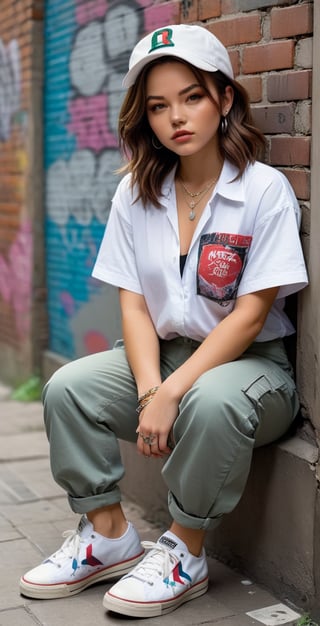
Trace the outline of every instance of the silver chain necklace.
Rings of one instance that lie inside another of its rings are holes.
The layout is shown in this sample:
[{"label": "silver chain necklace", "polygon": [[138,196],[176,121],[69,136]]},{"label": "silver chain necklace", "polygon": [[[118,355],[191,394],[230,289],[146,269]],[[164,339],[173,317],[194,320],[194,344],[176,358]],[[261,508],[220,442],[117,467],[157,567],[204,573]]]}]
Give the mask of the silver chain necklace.
[{"label": "silver chain necklace", "polygon": [[[209,182],[209,184],[203,189],[198,192],[190,192],[187,188],[183,182],[181,178],[178,178],[182,188],[185,196],[185,200],[188,205],[190,209],[189,216],[188,216],[190,221],[194,221],[196,214],[194,210],[199,203],[202,199],[202,198],[217,181],[217,178],[215,178]],[[190,200],[187,199],[186,194],[193,199]],[[197,198],[196,200],[193,198]]]}]

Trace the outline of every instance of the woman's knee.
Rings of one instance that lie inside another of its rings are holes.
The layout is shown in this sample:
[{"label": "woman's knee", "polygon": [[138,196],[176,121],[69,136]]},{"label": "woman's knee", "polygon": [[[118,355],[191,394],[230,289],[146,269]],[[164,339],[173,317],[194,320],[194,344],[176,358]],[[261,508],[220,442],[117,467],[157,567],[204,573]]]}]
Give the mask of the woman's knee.
[{"label": "woman's knee", "polygon": [[[57,370],[51,377],[45,385],[42,392],[42,401],[44,406],[52,405],[56,405],[56,403],[60,402],[64,395],[69,384],[69,381],[73,380],[73,386],[77,380],[72,373],[72,367],[73,363],[68,363]],[[79,386],[83,385],[83,381],[78,378],[79,382]]]},{"label": "woman's knee", "polygon": [[[61,423],[77,414],[76,404],[81,405],[81,397],[85,393],[86,387],[84,376],[81,369],[76,367],[75,362],[71,362],[58,369],[44,386],[42,394],[42,399],[44,410],[44,422],[48,438],[51,439],[52,428],[56,428]],[[77,402],[74,401],[77,397]]]},{"label": "woman's knee", "polygon": [[221,380],[217,376],[217,383],[212,385],[212,377],[207,377],[204,375],[186,395],[181,404],[180,409],[180,414],[182,421],[186,420],[186,424],[181,427],[182,432],[186,427],[193,429],[195,437],[201,433],[210,438],[221,438],[221,436],[228,436],[228,432],[234,434],[238,432],[241,435],[253,437],[258,424],[258,418],[251,403],[249,403],[240,389],[237,392],[235,384],[232,388],[231,383],[225,384],[225,381]]}]

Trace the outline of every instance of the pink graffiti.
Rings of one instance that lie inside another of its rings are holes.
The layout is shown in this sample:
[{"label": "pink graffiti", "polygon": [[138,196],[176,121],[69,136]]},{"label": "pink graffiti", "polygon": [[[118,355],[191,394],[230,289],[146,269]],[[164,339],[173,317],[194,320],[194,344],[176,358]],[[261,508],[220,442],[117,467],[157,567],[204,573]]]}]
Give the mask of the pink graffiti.
[{"label": "pink graffiti", "polygon": [[108,7],[108,4],[106,0],[86,0],[88,1],[80,0],[76,0],[76,11],[75,9],[76,20],[78,24],[83,25],[96,19],[100,19],[104,16]]},{"label": "pink graffiti", "polygon": [[100,332],[95,330],[88,330],[84,335],[83,339],[86,351],[87,354],[91,354],[107,350],[111,347],[106,337]]},{"label": "pink graffiti", "polygon": [[71,317],[75,312],[75,302],[73,297],[68,292],[64,291],[60,293],[60,300],[66,314],[67,315]]},{"label": "pink graffiti", "polygon": [[76,135],[77,139],[77,146],[79,149],[88,148],[98,152],[107,147],[117,148],[118,142],[116,137],[108,126],[108,117],[107,113],[108,107],[108,97],[105,93],[89,97],[80,97],[73,100],[69,103],[69,109],[71,121],[68,125],[68,130]]},{"label": "pink graffiti", "polygon": [[158,4],[150,2],[150,0],[139,0],[139,4],[144,10],[144,27],[145,33],[151,32],[151,31],[167,24],[171,24],[179,22],[179,14],[177,6],[177,3],[170,3]]},{"label": "pink graffiti", "polygon": [[19,338],[24,338],[28,333],[30,328],[32,278],[33,241],[32,237],[31,222],[25,222],[21,227],[14,242],[12,243],[6,260],[4,256],[0,255],[0,294],[4,301],[12,307],[14,314],[16,329]]},{"label": "pink graffiti", "polygon": [[[137,5],[141,7],[144,11],[145,33],[149,32],[154,29],[170,23],[175,23],[179,20],[179,15],[177,7],[175,3],[154,4],[148,0],[137,0]],[[110,7],[110,2],[107,0],[75,0],[76,6],[75,15],[76,13],[76,20],[79,25],[84,25],[94,20],[103,18]]]}]

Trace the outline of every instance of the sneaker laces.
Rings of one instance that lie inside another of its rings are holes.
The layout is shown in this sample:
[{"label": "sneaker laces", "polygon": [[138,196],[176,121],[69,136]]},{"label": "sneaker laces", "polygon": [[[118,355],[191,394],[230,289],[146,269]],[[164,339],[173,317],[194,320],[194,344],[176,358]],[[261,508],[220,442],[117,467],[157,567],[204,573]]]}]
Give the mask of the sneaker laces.
[{"label": "sneaker laces", "polygon": [[[53,559],[58,560],[62,557],[72,558],[72,567],[73,573],[77,570],[78,564],[78,559],[80,548],[80,544],[84,541],[79,534],[77,529],[73,529],[71,530],[67,530],[62,533],[62,537],[66,539],[61,547],[57,552],[52,555],[49,560]],[[58,567],[62,567],[59,563],[56,563]]]},{"label": "sneaker laces", "polygon": [[179,557],[160,544],[148,541],[141,542],[144,549],[150,551],[128,576],[134,575],[134,577],[139,579],[143,582],[153,585],[155,575],[166,579],[179,561]]}]

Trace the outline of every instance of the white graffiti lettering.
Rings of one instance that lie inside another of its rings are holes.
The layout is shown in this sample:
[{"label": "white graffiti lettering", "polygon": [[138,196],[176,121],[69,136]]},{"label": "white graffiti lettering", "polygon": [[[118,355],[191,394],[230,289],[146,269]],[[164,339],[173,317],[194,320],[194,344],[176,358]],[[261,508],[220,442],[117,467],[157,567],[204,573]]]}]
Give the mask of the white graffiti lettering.
[{"label": "white graffiti lettering", "polygon": [[120,154],[114,150],[106,150],[99,156],[95,156],[91,150],[79,150],[73,153],[68,163],[61,159],[56,161],[49,169],[47,175],[47,205],[49,217],[61,227],[65,226],[72,215],[79,224],[85,226],[89,225],[95,215],[99,223],[106,223],[112,197],[120,178],[114,174],[115,170],[120,166]]},{"label": "white graffiti lettering", "polygon": [[20,104],[21,74],[20,69],[20,57],[18,44],[16,40],[11,40],[6,48],[0,37],[0,141],[7,141],[10,135],[12,118],[14,114],[19,110]]},{"label": "white graffiti lettering", "polygon": [[99,22],[92,22],[80,30],[77,35],[75,41],[71,54],[70,63],[70,75],[73,86],[84,96],[91,96],[100,92],[106,77],[107,71],[107,66],[103,51],[103,38],[102,27]]},{"label": "white graffiti lettering", "polygon": [[231,263],[235,263],[234,264],[238,262],[238,255],[229,251],[225,250],[219,250],[217,251],[215,250],[210,252],[208,256],[208,260],[213,264],[214,263],[218,260],[225,260],[228,264],[229,265]]}]

